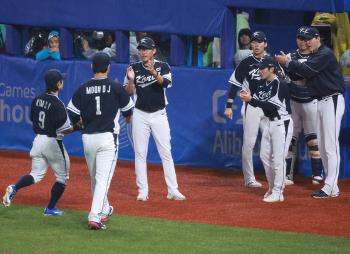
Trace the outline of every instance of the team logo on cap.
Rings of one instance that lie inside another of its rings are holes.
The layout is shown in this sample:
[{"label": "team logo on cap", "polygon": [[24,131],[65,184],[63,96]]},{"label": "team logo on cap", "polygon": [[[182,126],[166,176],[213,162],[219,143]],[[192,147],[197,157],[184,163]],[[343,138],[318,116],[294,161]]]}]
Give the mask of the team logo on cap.
[{"label": "team logo on cap", "polygon": [[299,29],[299,32],[304,34],[308,34],[309,33],[309,29],[305,27],[303,27]]},{"label": "team logo on cap", "polygon": [[261,34],[258,32],[254,32],[252,37],[259,36]]}]

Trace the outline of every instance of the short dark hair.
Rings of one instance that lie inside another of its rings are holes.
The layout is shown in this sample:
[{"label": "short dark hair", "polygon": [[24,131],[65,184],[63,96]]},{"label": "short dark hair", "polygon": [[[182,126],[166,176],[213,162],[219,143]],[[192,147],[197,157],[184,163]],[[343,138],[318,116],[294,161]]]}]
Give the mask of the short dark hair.
[{"label": "short dark hair", "polygon": [[46,91],[49,92],[54,92],[58,91],[58,85],[57,87],[58,82],[62,81],[66,76],[66,74],[62,73],[57,69],[51,69],[47,71],[45,75],[45,79]]},{"label": "short dark hair", "polygon": [[104,73],[107,71],[108,67],[110,64],[110,59],[109,55],[103,52],[99,52],[95,54],[92,59],[92,69],[95,74],[98,73]]},{"label": "short dark hair", "polygon": [[251,30],[248,28],[244,28],[240,30],[238,34],[238,41],[239,49],[242,49],[243,47],[242,42],[241,44],[240,37],[243,35],[247,35],[251,40]]}]

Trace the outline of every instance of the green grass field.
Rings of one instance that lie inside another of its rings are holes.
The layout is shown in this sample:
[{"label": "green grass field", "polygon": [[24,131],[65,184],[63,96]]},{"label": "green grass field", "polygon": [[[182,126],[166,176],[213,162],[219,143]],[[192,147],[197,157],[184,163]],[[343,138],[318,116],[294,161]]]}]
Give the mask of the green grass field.
[{"label": "green grass field", "polygon": [[350,253],[350,239],[312,235],[249,229],[242,228],[169,221],[160,219],[152,219],[146,218],[114,215],[107,224],[108,229],[104,231],[88,231],[86,223],[87,212],[79,211],[67,211],[62,217],[43,217],[41,207],[13,205],[9,208],[0,207],[0,221],[1,225],[0,236],[0,254],[30,253],[41,254],[58,253],[62,254],[71,253],[77,254],[82,253],[126,253],[141,254],[172,253],[176,254],[189,253],[269,253],[295,253],[300,254],[304,253],[313,254]]}]

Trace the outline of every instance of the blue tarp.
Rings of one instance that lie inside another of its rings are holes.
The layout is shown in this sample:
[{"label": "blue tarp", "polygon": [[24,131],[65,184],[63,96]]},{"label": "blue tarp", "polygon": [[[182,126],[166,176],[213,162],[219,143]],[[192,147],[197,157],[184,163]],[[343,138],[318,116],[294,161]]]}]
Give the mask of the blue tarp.
[{"label": "blue tarp", "polygon": [[39,26],[77,28],[95,29],[160,32],[178,34],[218,36],[222,33],[222,22],[224,15],[225,9],[221,1],[181,0],[172,1],[156,0],[102,0],[98,1],[76,0],[43,1],[41,0],[2,0],[0,8],[0,23]]},{"label": "blue tarp", "polygon": [[71,28],[116,30],[160,32],[172,34],[213,36],[222,36],[224,21],[224,17],[227,7],[262,9],[280,9],[284,10],[341,12],[350,10],[350,1],[342,0],[240,0],[178,0],[174,1],[158,0],[102,0],[98,1],[82,0],[62,0],[58,1],[26,0],[2,0],[0,5],[0,23],[34,26],[61,27]]}]

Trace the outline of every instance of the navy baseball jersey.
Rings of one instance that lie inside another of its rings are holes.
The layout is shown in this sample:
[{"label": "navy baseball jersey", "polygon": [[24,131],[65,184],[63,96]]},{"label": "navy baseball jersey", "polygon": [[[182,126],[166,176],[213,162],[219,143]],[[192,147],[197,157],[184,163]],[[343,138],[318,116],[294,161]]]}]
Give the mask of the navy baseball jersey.
[{"label": "navy baseball jersey", "polygon": [[[260,59],[257,58],[252,54],[246,58],[242,60],[233,73],[230,78],[228,82],[232,84],[230,93],[229,94],[229,98],[234,98],[236,94],[239,89],[248,90],[253,94],[254,94],[257,87],[261,79],[259,73],[259,69],[256,65],[261,62],[262,58]],[[283,69],[279,66],[277,69],[277,76],[283,80],[285,76]]]},{"label": "navy baseball jersey", "polygon": [[[312,90],[308,87],[305,84],[306,81],[304,77],[303,77],[297,73],[293,72],[290,72],[287,68],[287,73],[289,77],[292,82],[289,84],[290,90],[290,98],[294,101],[301,103],[306,103],[310,102],[314,99]],[[311,54],[301,54],[298,49],[290,53],[291,60],[294,60],[303,63],[307,60],[310,55]]]},{"label": "navy baseball jersey", "polygon": [[64,104],[57,96],[51,93],[44,93],[39,96],[33,99],[31,106],[31,113],[30,118],[33,124],[33,131],[37,134],[45,135],[49,137],[61,138],[61,132],[72,127]]},{"label": "navy baseball jersey", "polygon": [[83,127],[82,134],[90,134],[108,132],[113,132],[113,130],[117,121],[116,119],[119,108],[124,116],[128,116],[132,114],[132,109],[134,105],[131,99],[122,86],[116,82],[106,78],[99,79],[93,79],[81,85],[74,94],[67,107],[73,121],[76,122],[79,118],[81,116],[83,123]]},{"label": "navy baseball jersey", "polygon": [[[139,109],[146,112],[155,112],[164,108],[168,104],[165,92],[165,88],[171,87],[172,77],[170,67],[166,62],[162,62],[154,59],[154,69],[163,77],[164,81],[162,85],[160,85],[150,71],[145,68],[142,61],[135,63],[131,64],[132,69],[133,69],[135,74],[135,78],[134,82],[136,90],[136,95],[135,108]],[[124,85],[127,85],[127,78],[125,78]]]},{"label": "navy baseball jersey", "polygon": [[287,84],[283,81],[276,77],[274,80],[270,81],[261,80],[258,84],[254,94],[252,96],[252,100],[248,103],[255,107],[259,107],[263,109],[264,115],[271,120],[282,119],[288,117],[291,113],[289,93],[289,89]]},{"label": "navy baseball jersey", "polygon": [[288,65],[289,71],[297,73],[306,79],[306,85],[312,89],[314,93],[314,97],[318,99],[327,96],[338,93],[345,93],[345,86],[342,74],[340,68],[339,64],[332,51],[328,48],[322,45],[317,52],[313,53],[308,57],[307,61],[302,62],[296,61],[291,61]]},{"label": "navy baseball jersey", "polygon": [[[311,55],[309,54],[302,54],[298,51],[300,50],[295,50],[290,53],[291,60],[295,60],[301,63],[306,62],[308,58]],[[288,71],[288,75],[291,80],[294,81],[300,80],[304,80],[304,77],[303,77],[297,73],[289,72]]]}]

